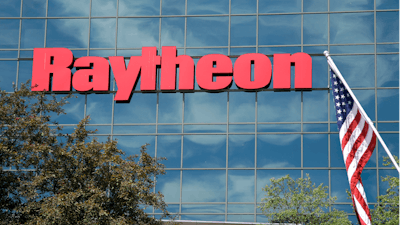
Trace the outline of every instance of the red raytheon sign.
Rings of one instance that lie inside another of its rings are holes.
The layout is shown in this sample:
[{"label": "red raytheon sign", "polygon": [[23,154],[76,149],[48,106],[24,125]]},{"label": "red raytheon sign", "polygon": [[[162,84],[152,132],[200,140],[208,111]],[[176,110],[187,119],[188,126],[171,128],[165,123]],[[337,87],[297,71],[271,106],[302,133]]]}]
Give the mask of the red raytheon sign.
[{"label": "red raytheon sign", "polygon": [[[161,66],[160,84],[159,91],[189,91],[194,90],[194,81],[196,73],[196,80],[200,88],[213,91],[229,88],[233,80],[238,87],[247,90],[256,90],[265,87],[271,83],[272,69],[271,61],[266,55],[258,53],[250,53],[239,56],[236,60],[233,68],[231,59],[227,56],[220,54],[209,54],[200,58],[195,69],[193,58],[187,55],[177,55],[176,46],[164,46],[162,50],[162,56],[157,55],[157,47],[142,47],[142,56],[132,56],[127,67],[123,56],[110,56],[109,61],[103,57],[87,56],[74,60],[72,52],[66,48],[34,48],[32,76],[32,91],[50,91],[50,83],[52,79],[51,91],[71,91],[72,87],[80,92],[91,91],[108,91],[110,80],[110,65],[114,75],[118,89],[114,99],[118,101],[128,101],[137,82],[141,76],[140,91],[156,91],[157,68]],[[274,64],[273,71],[274,78],[273,89],[291,89],[291,66],[295,65],[295,89],[310,89],[312,85],[312,59],[307,53],[297,53],[293,54],[274,54],[273,59]],[[178,90],[176,86],[177,70],[179,66]],[[254,65],[254,78],[251,77],[251,65]],[[76,67],[76,72],[72,75],[71,71],[72,67]]]}]

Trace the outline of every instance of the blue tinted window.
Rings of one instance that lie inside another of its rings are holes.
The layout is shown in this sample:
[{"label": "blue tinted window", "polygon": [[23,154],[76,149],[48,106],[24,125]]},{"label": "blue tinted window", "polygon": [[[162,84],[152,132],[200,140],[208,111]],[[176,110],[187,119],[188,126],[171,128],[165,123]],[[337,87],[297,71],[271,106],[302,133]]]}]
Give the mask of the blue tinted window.
[{"label": "blue tinted window", "polygon": [[117,48],[140,48],[143,46],[159,46],[159,18],[119,18],[118,21],[118,39]]},{"label": "blue tinted window", "polygon": [[231,38],[230,40],[231,46],[254,45],[256,44],[256,16],[232,16],[231,19]]},{"label": "blue tinted window", "polygon": [[183,167],[188,168],[217,168],[226,167],[226,135],[185,135],[183,141]]},{"label": "blue tinted window", "polygon": [[[326,134],[304,134],[303,143],[303,166],[306,167],[328,167],[328,135]],[[327,182],[326,185],[328,184]]]},{"label": "blue tinted window", "polygon": [[[18,58],[18,51],[0,51],[0,58]],[[22,58],[23,58],[23,56],[19,56]]]},{"label": "blue tinted window", "polygon": [[159,95],[158,118],[158,122],[161,123],[181,123],[182,121],[182,106],[183,102],[182,95],[181,93],[160,93]]},{"label": "blue tinted window", "polygon": [[257,130],[259,131],[257,132],[300,132],[301,130],[301,125],[299,124],[258,124]]},{"label": "blue tinted window", "polygon": [[[399,156],[399,134],[393,133],[391,134],[381,134],[381,136],[390,152],[393,156]],[[388,155],[383,147],[379,141],[376,146],[379,152],[379,166],[383,166],[384,162],[384,160],[383,159],[388,157]],[[391,164],[386,167],[388,167],[390,168],[394,166]],[[390,162],[391,162],[389,158],[388,160]]]},{"label": "blue tinted window", "polygon": [[152,125],[141,125],[129,126],[123,125],[125,126],[113,126],[113,133],[116,134],[124,134],[147,133],[156,133],[156,126]]},{"label": "blue tinted window", "polygon": [[364,169],[361,174],[361,176],[362,182],[364,187],[368,187],[365,189],[367,200],[370,202],[376,202],[377,200],[377,171],[375,170],[368,169]]},{"label": "blue tinted window", "polygon": [[130,103],[115,103],[114,108],[114,123],[156,123],[156,115],[157,93],[133,93]]},{"label": "blue tinted window", "polygon": [[184,119],[185,123],[197,123],[201,122],[204,123],[227,122],[227,93],[216,93],[199,92],[195,93],[191,93],[185,94],[185,111],[184,113],[185,117]]},{"label": "blue tinted window", "polygon": [[187,0],[187,4],[188,15],[210,14],[228,14],[229,12],[229,0],[204,0],[200,1],[196,0]]},{"label": "blue tinted window", "polygon": [[377,51],[378,53],[387,52],[399,52],[399,45],[397,44],[378,44],[377,47]]},{"label": "blue tinted window", "polygon": [[174,136],[158,136],[157,139],[157,157],[165,157],[168,159],[162,162],[167,168],[180,168],[181,166],[181,135],[177,136],[173,135]]},{"label": "blue tinted window", "polygon": [[32,79],[32,61],[30,60],[19,61],[19,66],[18,83],[19,87],[21,83],[25,83],[28,79]]},{"label": "blue tinted window", "polygon": [[319,91],[313,90],[315,91],[308,92],[304,92],[303,95],[303,120],[306,121],[327,121],[328,119],[328,92],[326,91]]},{"label": "blue tinted window", "polygon": [[208,46],[228,46],[228,17],[188,17],[187,20],[187,47]]},{"label": "blue tinted window", "polygon": [[337,202],[351,202],[351,199],[349,199],[347,194],[346,191],[350,189],[347,175],[346,170],[342,169],[344,170],[331,170],[331,195],[332,197],[336,196],[337,198]]},{"label": "blue tinted window", "polygon": [[86,114],[91,116],[90,117],[90,123],[95,124],[110,124],[111,122],[112,105],[113,101],[113,95],[111,94],[90,94],[88,95],[87,96],[87,105]]},{"label": "blue tinted window", "polygon": [[90,47],[93,48],[115,48],[116,19],[91,19],[90,40]]},{"label": "blue tinted window", "polygon": [[254,122],[255,120],[255,93],[243,92],[230,92],[229,95],[229,122]]},{"label": "blue tinted window", "polygon": [[117,11],[116,8],[117,4],[117,0],[92,0],[91,6],[92,6],[91,12],[91,16],[93,17],[100,16],[115,16]]},{"label": "blue tinted window", "polygon": [[134,1],[126,0],[119,0],[119,4],[118,11],[119,16],[131,16],[152,15],[159,15],[160,13],[160,0],[138,0]]},{"label": "blue tinted window", "polygon": [[377,55],[377,64],[376,62],[377,70],[377,85],[380,87],[398,87],[399,85],[399,55],[397,54],[395,55]]},{"label": "blue tinted window", "polygon": [[245,168],[254,167],[255,147],[255,135],[229,135],[229,139],[228,158],[228,167],[233,168]]},{"label": "blue tinted window", "polygon": [[283,1],[269,0],[261,0],[263,1],[259,1],[259,13],[271,13],[290,12],[301,12],[301,0],[287,0]]},{"label": "blue tinted window", "polygon": [[374,43],[374,13],[338,13],[336,14],[330,14],[330,43],[332,44],[363,43]]},{"label": "blue tinted window", "polygon": [[[228,213],[254,213],[254,204],[228,204]],[[254,170],[253,173],[254,175]]]},{"label": "blue tinted window", "polygon": [[57,47],[78,48],[87,48],[88,44],[88,19],[49,19],[47,25],[47,42],[46,47]]},{"label": "blue tinted window", "polygon": [[378,90],[377,93],[378,101],[377,99],[378,107],[377,105],[378,113],[378,120],[387,121],[398,121],[399,119],[399,91],[398,89],[395,89],[391,90]]},{"label": "blue tinted window", "polygon": [[126,153],[125,154],[124,156],[136,155],[134,154],[140,155],[140,150],[142,145],[149,144],[147,147],[147,152],[150,156],[154,157],[155,155],[155,137],[153,136],[117,136],[117,135],[113,137],[118,141],[118,143],[117,147]]},{"label": "blue tinted window", "polygon": [[1,19],[0,22],[0,28],[1,32],[0,37],[0,48],[18,48],[19,25],[19,20],[15,19]]},{"label": "blue tinted window", "polygon": [[[19,17],[20,15],[20,13],[21,1],[15,0],[4,0],[6,1],[2,1],[0,9],[0,17]],[[1,28],[0,30],[2,30]]]},{"label": "blue tinted window", "polygon": [[258,0],[231,0],[231,13],[234,14],[245,14],[256,13],[257,1]]},{"label": "blue tinted window", "polygon": [[182,204],[182,213],[224,213],[225,211],[225,205],[221,204]]},{"label": "blue tinted window", "polygon": [[374,62],[374,55],[360,55],[358,56],[333,56],[332,58],[350,87],[350,88],[357,87],[375,87]]},{"label": "blue tinted window", "polygon": [[187,133],[226,133],[226,125],[184,125],[184,132]]},{"label": "blue tinted window", "polygon": [[164,196],[164,201],[167,202],[179,202],[180,198],[180,171],[167,171],[166,174],[157,177],[156,190],[156,192],[160,191]]},{"label": "blue tinted window", "polygon": [[373,10],[374,8],[374,1],[372,0],[360,0],[356,1],[340,0],[336,0],[334,1],[330,1],[330,11],[347,11],[366,10]]},{"label": "blue tinted window", "polygon": [[278,92],[267,91],[263,92],[258,92],[258,122],[292,122],[301,120],[301,112],[300,114],[301,106],[301,96],[299,92]]},{"label": "blue tinted window", "polygon": [[184,45],[184,36],[185,18],[162,18],[161,33],[161,46],[172,46],[183,47]]},{"label": "blue tinted window", "polygon": [[[115,54],[115,50],[90,50],[89,52],[89,56],[98,56],[105,57],[114,56]],[[112,83],[109,85],[111,86],[110,89],[112,89]]]},{"label": "blue tinted window", "polygon": [[[327,62],[325,57],[323,56],[312,56],[312,87],[314,88],[318,88],[327,87],[328,85],[328,76],[330,76],[327,69]],[[317,53],[320,53],[324,51],[321,51]],[[323,48],[326,49],[328,48]]]},{"label": "blue tinted window", "polygon": [[303,18],[304,23],[303,26],[303,43],[306,44],[327,44],[328,32],[328,18],[327,14],[311,14],[309,15],[304,15]]},{"label": "blue tinted window", "polygon": [[278,179],[284,176],[288,175],[293,179],[295,179],[300,178],[301,174],[301,170],[257,170],[257,189],[256,187],[257,193],[257,202],[261,202],[262,198],[264,198],[266,193],[262,190],[263,187],[264,189],[266,185],[270,185],[271,183],[270,178]]},{"label": "blue tinted window", "polygon": [[328,1],[326,0],[306,0],[308,1],[303,1],[303,8],[304,12],[311,12],[324,11],[328,11]]},{"label": "blue tinted window", "polygon": [[25,17],[42,17],[46,16],[46,0],[24,0],[23,3],[22,12],[22,16]]},{"label": "blue tinted window", "polygon": [[259,16],[259,45],[280,45],[297,44],[301,44],[301,15],[272,15],[270,16]]},{"label": "blue tinted window", "polygon": [[[73,97],[68,99],[68,104],[67,104],[62,108],[64,109],[66,114],[62,114],[58,115],[55,113],[51,115],[54,120],[61,124],[78,124],[84,117],[84,115],[85,95],[78,94],[74,94],[74,96]],[[65,97],[67,95],[63,95],[57,94],[57,98]],[[111,129],[108,125],[108,132],[106,133],[110,133]],[[89,123],[94,123],[91,119]],[[91,130],[95,130],[97,128],[95,128]]]},{"label": "blue tinted window", "polygon": [[315,183],[316,186],[318,186],[321,184],[323,184],[323,186],[327,186],[329,185],[329,181],[328,170],[304,170],[303,172],[304,176],[303,176],[305,179],[306,175],[307,174],[308,174],[313,184]]},{"label": "blue tinted window", "polygon": [[22,20],[21,41],[21,48],[29,48],[44,47],[44,39],[45,31],[44,33],[45,25],[45,20],[43,19],[24,19],[26,20]]},{"label": "blue tinted window", "polygon": [[257,168],[271,168],[294,167],[301,167],[301,140],[300,135],[293,134],[280,135],[257,135]]},{"label": "blue tinted window", "polygon": [[[345,167],[342,151],[340,142],[338,134],[331,134],[330,137],[330,166],[333,167]],[[334,131],[337,131],[337,125],[335,124],[336,127]]]},{"label": "blue tinted window", "polygon": [[255,175],[254,170],[229,170],[228,173],[228,202],[254,202],[254,191]]},{"label": "blue tinted window", "polygon": [[13,82],[15,85],[16,80],[17,62],[18,61],[0,61],[0,71],[2,71],[3,76],[0,76],[0,89],[3,90],[10,92],[14,90],[13,87]]},{"label": "blue tinted window", "polygon": [[89,15],[90,7],[89,9],[90,1],[91,0],[71,0],[67,1],[63,0],[51,0],[49,1],[48,2],[48,16],[51,17],[88,17]]},{"label": "blue tinted window", "polygon": [[184,15],[185,13],[185,0],[163,0],[162,3],[162,14],[165,15]]},{"label": "blue tinted window", "polygon": [[339,45],[337,46],[331,46],[330,49],[330,53],[336,54],[339,53],[374,53],[375,49],[374,50],[375,46],[373,45],[342,45],[344,46]]},{"label": "blue tinted window", "polygon": [[397,0],[376,0],[376,9],[399,9],[399,1]]},{"label": "blue tinted window", "polygon": [[377,25],[376,29],[377,35],[377,42],[398,42],[399,40],[399,12],[377,12],[376,15],[376,21]]},{"label": "blue tinted window", "polygon": [[183,171],[182,184],[182,202],[225,202],[226,184],[225,180],[226,178],[226,174],[225,170],[199,170],[195,171]]},{"label": "blue tinted window", "polygon": [[228,215],[227,220],[227,221],[244,222],[254,222],[254,215]]}]

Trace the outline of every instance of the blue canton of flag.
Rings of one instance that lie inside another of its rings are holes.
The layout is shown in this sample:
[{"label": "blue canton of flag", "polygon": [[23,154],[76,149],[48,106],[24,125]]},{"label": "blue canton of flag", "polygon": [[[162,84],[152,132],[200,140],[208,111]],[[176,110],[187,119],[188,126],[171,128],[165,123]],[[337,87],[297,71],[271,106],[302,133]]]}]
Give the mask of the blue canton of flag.
[{"label": "blue canton of flag", "polygon": [[332,86],[333,98],[335,105],[338,128],[340,130],[348,114],[349,114],[353,107],[354,102],[351,96],[346,89],[340,80],[334,73],[331,69],[331,80]]}]

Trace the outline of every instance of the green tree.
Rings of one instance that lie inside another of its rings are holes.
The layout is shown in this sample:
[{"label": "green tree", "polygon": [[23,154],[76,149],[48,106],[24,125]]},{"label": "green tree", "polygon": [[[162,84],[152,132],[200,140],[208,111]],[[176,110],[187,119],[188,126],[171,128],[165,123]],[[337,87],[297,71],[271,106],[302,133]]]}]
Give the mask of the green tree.
[{"label": "green tree", "polygon": [[294,180],[288,175],[278,179],[272,178],[270,185],[266,185],[263,189],[266,193],[266,197],[262,199],[262,203],[259,207],[271,223],[284,223],[307,224],[351,224],[346,213],[335,209],[329,210],[329,209],[335,201],[337,197],[332,197],[328,198],[327,187],[321,184],[317,187],[312,183],[308,173],[306,178],[299,178]]},{"label": "green tree", "polygon": [[[62,108],[67,102],[68,97],[57,100],[55,96],[36,92],[30,92],[25,84],[20,89],[12,93],[1,92],[0,106],[1,130],[0,149],[0,160],[1,223],[6,224],[22,223],[31,224],[159,224],[160,220],[151,217],[143,210],[150,206],[163,212],[162,217],[168,216],[162,193],[154,193],[155,181],[156,177],[165,173],[164,168],[159,159],[151,157],[146,151],[146,145],[142,146],[140,155],[136,155],[125,157],[122,151],[117,148],[117,142],[111,139],[102,144],[90,135],[96,132],[85,130],[89,118],[83,119],[72,134],[63,134],[61,127],[51,120],[51,115],[64,113]],[[13,171],[5,170],[11,167]]]},{"label": "green tree", "polygon": [[[390,187],[386,190],[386,194],[378,196],[377,200],[377,204],[371,211],[372,224],[376,224],[399,225],[399,177],[385,176],[387,177],[382,177],[382,181],[388,182],[389,186]],[[391,162],[388,157],[384,157],[384,165],[389,166]],[[399,163],[398,159],[399,158],[395,157],[398,164]]]}]

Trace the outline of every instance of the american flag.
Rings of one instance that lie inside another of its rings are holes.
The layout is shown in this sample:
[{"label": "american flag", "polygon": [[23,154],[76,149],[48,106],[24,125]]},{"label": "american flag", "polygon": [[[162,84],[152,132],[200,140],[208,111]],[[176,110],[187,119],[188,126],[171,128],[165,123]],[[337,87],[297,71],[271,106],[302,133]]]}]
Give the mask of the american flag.
[{"label": "american flag", "polygon": [[367,120],[360,112],[352,97],[346,89],[341,80],[331,70],[331,77],[332,91],[335,105],[337,122],[339,131],[339,136],[350,187],[352,200],[357,216],[358,220],[361,225],[371,225],[371,217],[367,202],[366,196],[361,179],[361,172],[369,159],[376,145],[376,136],[371,127],[368,125]]}]

